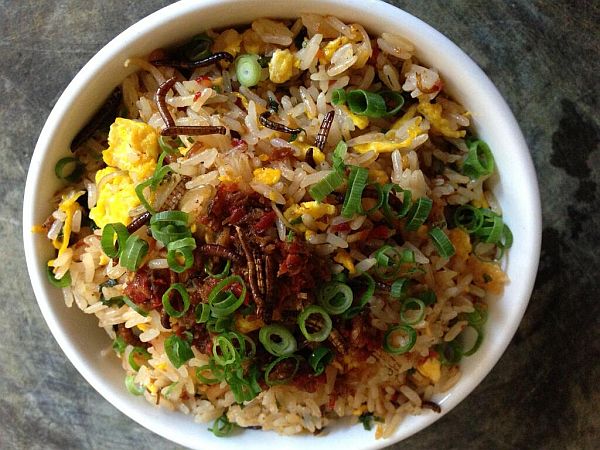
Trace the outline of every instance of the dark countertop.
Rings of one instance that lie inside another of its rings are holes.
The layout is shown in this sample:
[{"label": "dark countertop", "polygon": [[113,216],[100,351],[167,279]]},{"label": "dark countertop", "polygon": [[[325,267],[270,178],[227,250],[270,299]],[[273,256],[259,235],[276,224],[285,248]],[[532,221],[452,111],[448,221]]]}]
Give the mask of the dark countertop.
[{"label": "dark countertop", "polygon": [[[431,1],[391,1],[432,25],[458,44],[484,69],[509,103],[527,139],[540,182],[544,221],[542,257],[534,294],[522,324],[506,353],[481,385],[454,410],[426,430],[391,448],[524,449],[592,449],[600,443],[600,390],[596,387],[600,379],[600,309],[599,282],[600,202],[598,198],[600,178],[598,75],[600,68],[600,3],[593,0],[471,0]],[[158,0],[52,1],[1,0],[0,87],[1,96],[0,121],[6,128],[0,135],[0,241],[6,258],[0,273],[0,286],[4,295],[0,305],[0,448],[21,449],[141,448],[170,449],[177,447],[136,424],[100,397],[68,362],[51,335],[36,304],[26,273],[21,237],[21,208],[26,172],[40,130],[58,96],[83,64],[110,39],[139,19],[170,2]]]}]

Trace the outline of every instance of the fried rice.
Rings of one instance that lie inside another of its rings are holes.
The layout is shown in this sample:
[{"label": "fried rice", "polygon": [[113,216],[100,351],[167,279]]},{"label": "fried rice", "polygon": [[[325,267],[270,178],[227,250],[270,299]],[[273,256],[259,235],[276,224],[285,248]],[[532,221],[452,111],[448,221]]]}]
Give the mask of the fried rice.
[{"label": "fried rice", "polygon": [[[500,208],[486,184],[494,170],[473,171],[473,165],[489,169],[494,163],[470,127],[469,112],[445,92],[442,75],[417,61],[413,44],[394,34],[371,35],[359,24],[346,24],[334,17],[306,13],[296,20],[258,19],[248,26],[205,32],[187,44],[123,62],[136,70],[123,81],[106,105],[74,141],[73,154],[56,165],[67,186],[55,196],[56,211],[36,230],[47,234],[58,253],[48,264],[50,281],[62,289],[66,305],[96,316],[114,344],[107,340],[106,358],[120,358],[128,390],[157,406],[190,414],[199,422],[217,421],[212,430],[225,435],[235,425],[285,433],[318,433],[341,417],[361,422],[380,439],[392,435],[406,415],[440,412],[435,396],[450,389],[460,378],[460,359],[475,352],[483,338],[488,296],[501,293],[507,279],[498,261],[510,243],[510,231],[502,221]],[[128,227],[122,241],[118,235],[117,223]]]}]

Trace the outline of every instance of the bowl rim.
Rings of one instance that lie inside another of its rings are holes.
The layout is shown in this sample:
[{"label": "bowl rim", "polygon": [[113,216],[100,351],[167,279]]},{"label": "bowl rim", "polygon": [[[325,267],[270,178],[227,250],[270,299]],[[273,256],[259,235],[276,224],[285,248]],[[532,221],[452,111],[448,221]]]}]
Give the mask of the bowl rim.
[{"label": "bowl rim", "polygon": [[[28,272],[39,308],[54,337],[69,360],[92,387],[110,403],[139,424],[167,439],[185,446],[199,447],[207,445],[217,448],[227,448],[231,441],[208,438],[203,442],[190,442],[177,431],[163,425],[156,419],[131,407],[131,401],[115,390],[107,383],[82,359],[82,355],[62,328],[60,318],[50,307],[49,300],[44,287],[46,283],[44,271],[40,267],[36,252],[35,237],[31,232],[35,214],[35,195],[41,173],[45,170],[42,164],[49,150],[49,144],[57,131],[60,120],[71,106],[74,100],[85,88],[86,83],[97,76],[105,62],[115,54],[136,42],[152,30],[192,12],[216,5],[223,7],[241,3],[251,3],[259,0],[205,0],[200,3],[194,0],[182,0],[156,11],[135,23],[114,38],[89,60],[68,85],[53,108],[44,125],[32,156],[27,176],[23,205],[23,240]],[[393,436],[384,440],[376,440],[371,436],[372,442],[366,442],[358,448],[351,440],[343,442],[351,448],[375,449],[393,444],[414,434],[436,421],[451,410],[475,389],[496,364],[505,351],[522,319],[533,288],[538,265],[541,245],[541,206],[536,174],[527,145],[515,118],[497,89],[480,68],[455,44],[439,32],[421,20],[403,10],[379,0],[320,0],[327,8],[351,7],[355,9],[365,9],[365,2],[371,6],[375,16],[389,15],[393,17],[401,17],[405,26],[414,26],[429,33],[431,38],[441,44],[450,57],[459,58],[467,71],[477,78],[487,92],[488,98],[499,113],[504,127],[511,132],[510,140],[515,148],[515,160],[529,179],[528,189],[523,194],[530,211],[528,234],[529,241],[525,259],[529,277],[522,285],[509,326],[504,331],[493,355],[487,355],[472,374],[468,385],[456,390],[452,387],[444,398],[442,414],[434,415],[412,416],[408,427],[401,425]],[[306,446],[307,440],[281,437],[287,448],[300,448]],[[306,0],[298,10],[305,4],[316,4],[316,0]]]}]

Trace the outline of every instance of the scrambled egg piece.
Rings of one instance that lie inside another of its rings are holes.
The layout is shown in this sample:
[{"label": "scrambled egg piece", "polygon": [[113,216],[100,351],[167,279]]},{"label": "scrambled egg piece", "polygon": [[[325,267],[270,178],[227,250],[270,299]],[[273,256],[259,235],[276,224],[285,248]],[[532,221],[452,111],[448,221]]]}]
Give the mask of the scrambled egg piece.
[{"label": "scrambled egg piece", "polygon": [[249,320],[250,316],[246,317],[240,314],[235,314],[235,325],[237,330],[243,333],[247,334],[259,329],[265,325],[262,319],[258,318],[255,320]]},{"label": "scrambled egg piece", "polygon": [[414,117],[417,111],[417,105],[412,105],[405,113],[403,116],[396,120],[392,126],[391,125],[390,131],[392,130],[396,130],[398,129],[407,122]]},{"label": "scrambled egg piece", "polygon": [[336,208],[334,205],[313,201],[310,201],[299,204],[295,204],[289,207],[284,213],[284,217],[289,220],[292,220],[305,214],[310,214],[316,221],[326,215],[334,215],[336,212]]},{"label": "scrambled egg piece", "polygon": [[334,258],[334,261],[342,265],[348,270],[350,274],[356,273],[355,265],[354,265],[352,256],[345,250],[341,250],[337,252]]},{"label": "scrambled egg piece", "polygon": [[429,357],[425,362],[421,364],[416,367],[419,373],[428,378],[434,383],[436,383],[440,380],[441,374],[441,367],[439,359]]},{"label": "scrambled egg piece", "polygon": [[281,176],[281,172],[279,169],[269,168],[256,168],[253,173],[255,181],[269,185],[273,185],[279,181]]},{"label": "scrambled egg piece", "polygon": [[351,41],[345,36],[341,36],[326,44],[322,49],[324,57],[328,63],[330,62],[333,55],[339,48]]},{"label": "scrambled egg piece", "polygon": [[108,138],[109,148],[103,151],[103,158],[107,165],[129,172],[129,175],[134,182],[138,183],[152,176],[156,163],[159,152],[158,135],[154,128],[145,123],[121,118],[117,118],[111,126]]},{"label": "scrambled egg piece", "polygon": [[353,113],[346,107],[342,105],[342,109],[350,118],[355,126],[361,130],[365,129],[369,124],[369,118],[366,116],[360,116]]},{"label": "scrambled egg piece", "polygon": [[282,50],[278,49],[273,54],[268,66],[270,79],[275,83],[284,83],[292,77],[294,64],[294,55],[288,50]]},{"label": "scrambled egg piece", "polygon": [[416,137],[424,132],[419,128],[422,121],[422,117],[417,117],[414,124],[409,127],[407,131],[408,137],[401,142],[390,140],[378,140],[363,144],[355,145],[354,150],[362,154],[372,151],[379,154],[382,153],[389,153],[398,149],[409,148]]},{"label": "scrambled egg piece", "polygon": [[449,121],[442,117],[442,104],[433,104],[426,101],[421,101],[417,108],[419,112],[429,120],[433,128],[434,128],[445,136],[452,138],[460,138],[465,136],[466,132],[465,130],[452,130],[449,125]]},{"label": "scrambled egg piece", "polygon": [[[91,209],[90,214],[90,218],[102,229],[106,224],[118,222],[127,225],[132,220],[128,212],[140,204],[139,200],[135,192],[135,185],[131,178],[127,173],[123,172],[116,175],[111,179],[104,183],[102,187],[99,191],[96,206]],[[97,186],[106,175],[118,172],[116,168],[112,167],[108,167],[97,172],[95,181]]]},{"label": "scrambled egg piece", "polygon": [[213,52],[219,52],[224,51],[229,53],[235,57],[240,52],[242,40],[242,36],[234,29],[228,29],[219,35],[214,42],[213,47]]},{"label": "scrambled egg piece", "polygon": [[[58,209],[66,214],[66,218],[62,230],[62,240],[58,237],[53,240],[53,245],[58,251],[58,256],[64,253],[68,247],[72,228],[72,223],[73,215],[79,206],[76,200],[85,193],[84,191],[71,191],[68,193],[63,195],[60,203]],[[53,266],[54,260],[48,262],[48,266]]]}]

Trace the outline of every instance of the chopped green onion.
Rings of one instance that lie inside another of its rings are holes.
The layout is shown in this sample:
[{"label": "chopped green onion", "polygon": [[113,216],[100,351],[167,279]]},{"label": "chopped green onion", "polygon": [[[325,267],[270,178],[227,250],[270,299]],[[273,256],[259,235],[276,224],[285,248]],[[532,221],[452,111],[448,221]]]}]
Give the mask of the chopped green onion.
[{"label": "chopped green onion", "polygon": [[[388,183],[383,186],[383,208],[384,214],[388,220],[402,219],[407,214],[411,206],[411,202],[412,194],[410,190],[405,190],[396,184]],[[402,202],[402,206],[399,211],[394,211],[389,202],[391,192],[402,193],[403,197]]]},{"label": "chopped green onion", "polygon": [[138,355],[146,359],[150,358],[150,354],[145,348],[141,347],[134,347],[129,354],[128,359],[129,364],[132,369],[137,372],[140,368],[140,366],[135,360],[136,355]]},{"label": "chopped green onion", "polygon": [[488,145],[484,141],[477,139],[467,139],[466,142],[469,150],[466,158],[463,164],[462,169],[463,174],[467,175],[472,179],[477,179],[483,176],[488,176],[492,174],[494,169],[494,159],[491,151]]},{"label": "chopped green onion", "polygon": [[[269,364],[265,369],[264,378],[267,385],[270,386],[285,384],[293,379],[299,367],[300,363],[300,358],[297,356],[292,354],[292,355],[281,356]],[[293,359],[295,362],[295,366],[293,371],[291,375],[284,379],[279,379],[271,380],[269,376],[271,372],[277,365],[290,359]]]},{"label": "chopped green onion", "polygon": [[129,307],[142,316],[145,317],[148,315],[148,312],[142,309],[136,304],[127,296],[122,296],[122,298],[123,302],[129,306]]},{"label": "chopped green onion", "polygon": [[226,331],[231,328],[232,322],[232,318],[229,316],[225,317],[215,318],[210,318],[206,324],[207,330],[212,333],[222,333]]},{"label": "chopped green onion", "polygon": [[147,242],[136,235],[131,235],[127,239],[119,260],[121,266],[131,271],[136,271],[140,266],[148,252],[149,246]]},{"label": "chopped green onion", "polygon": [[432,200],[426,197],[419,197],[413,205],[409,213],[405,227],[407,231],[415,231],[425,222],[428,217],[433,205]]},{"label": "chopped green onion", "polygon": [[319,291],[317,295],[317,299],[319,303],[329,314],[334,315],[342,314],[352,305],[353,299],[353,293],[351,288],[347,285],[343,283],[334,281],[330,281],[323,286]]},{"label": "chopped green onion", "polygon": [[346,101],[346,94],[343,88],[339,88],[332,91],[331,99],[331,103],[334,105],[343,105]]},{"label": "chopped green onion", "polygon": [[[404,99],[401,93],[402,92],[387,90],[385,91],[381,91],[378,93],[384,100],[386,104],[386,111],[385,116],[393,116],[397,114],[401,109],[404,104]],[[387,103],[392,103],[396,105],[390,110],[387,109]]]},{"label": "chopped green onion", "polygon": [[[425,315],[425,311],[426,307],[423,301],[419,299],[410,297],[405,300],[402,305],[400,312],[400,317],[402,321],[407,325],[414,325],[420,323],[423,319]],[[409,316],[409,312],[415,311],[415,309],[417,314],[413,313]]]},{"label": "chopped green onion", "polygon": [[164,343],[164,348],[168,358],[175,368],[178,368],[190,359],[194,357],[194,354],[191,348],[190,343],[176,335],[172,335],[166,339]]},{"label": "chopped green onion", "polygon": [[506,249],[511,247],[513,242],[513,236],[512,232],[509,227],[505,224],[504,223],[502,235],[497,245],[501,246],[502,248]]},{"label": "chopped green onion", "polygon": [[466,314],[465,317],[469,324],[473,326],[480,327],[486,323],[488,314],[486,306],[477,303],[474,307],[474,311]]},{"label": "chopped green onion", "polygon": [[[83,173],[85,167],[77,158],[71,157],[66,157],[61,159],[56,163],[55,168],[55,174],[59,179],[72,183],[78,182]],[[69,168],[71,169],[65,172],[65,167],[73,166]]]},{"label": "chopped green onion", "polygon": [[233,432],[235,425],[230,422],[225,414],[224,414],[214,421],[212,428],[207,429],[210,431],[217,437],[225,437],[229,435]]},{"label": "chopped green onion", "polygon": [[[122,253],[125,247],[129,234],[125,225],[118,223],[112,223],[105,225],[102,231],[101,242],[101,246],[104,253],[110,258],[116,258]],[[117,245],[115,245],[115,233],[116,235],[116,241]]]},{"label": "chopped green onion", "polygon": [[332,160],[334,169],[342,174],[343,174],[345,168],[344,159],[347,153],[348,148],[346,142],[341,139],[336,146],[333,152]]},{"label": "chopped green onion", "polygon": [[[181,273],[192,267],[194,260],[193,251],[196,247],[196,240],[192,237],[188,237],[170,242],[167,246],[168,253],[167,256],[167,261],[170,269],[177,273]],[[180,258],[184,258],[184,263],[180,264],[178,260]]]},{"label": "chopped green onion", "polygon": [[351,218],[356,213],[363,213],[361,203],[363,190],[366,186],[368,178],[368,169],[363,167],[356,166],[352,166],[349,177],[348,186],[349,186],[344,200],[341,212],[342,217]]},{"label": "chopped green onion", "polygon": [[423,302],[426,306],[430,306],[435,303],[436,303],[437,299],[437,297],[434,291],[432,290],[427,290],[417,295],[418,298],[423,301]]},{"label": "chopped green onion", "polygon": [[[481,327],[469,324],[460,333],[455,340],[460,347],[462,356],[470,356],[474,354],[479,348],[483,341],[484,335]],[[469,350],[465,350],[465,346],[470,342],[471,342]],[[473,332],[477,334],[474,338],[472,335]],[[470,333],[469,330],[473,330]]]},{"label": "chopped green onion", "polygon": [[[410,325],[398,325],[396,326],[390,327],[384,336],[384,350],[389,353],[396,354],[402,354],[411,350],[416,343],[417,333]],[[397,344],[398,339],[402,339],[401,343]]]},{"label": "chopped green onion", "polygon": [[439,254],[443,258],[449,258],[455,254],[455,248],[450,240],[441,228],[437,227],[431,229],[428,233],[434,244]]},{"label": "chopped green onion", "polygon": [[453,216],[455,225],[469,234],[477,232],[483,224],[484,215],[481,210],[470,205],[463,205],[457,208]]},{"label": "chopped green onion", "polygon": [[[162,296],[162,301],[163,307],[165,311],[171,317],[179,318],[183,316],[188,310],[190,305],[190,298],[188,293],[185,287],[182,283],[173,283]],[[180,295],[181,299],[183,303],[183,307],[181,311],[177,310],[171,305],[170,294],[172,290],[176,290]]]},{"label": "chopped green onion", "polygon": [[[211,308],[212,314],[217,318],[229,316],[241,306],[246,296],[246,285],[242,278],[237,275],[233,275],[222,280],[210,291],[208,298],[208,302]],[[238,298],[231,292],[227,292],[224,290],[234,283],[239,283],[242,287],[242,292]]]},{"label": "chopped green onion", "polygon": [[49,266],[46,267],[47,279],[51,285],[57,288],[63,288],[71,285],[72,281],[70,273],[68,270],[65,273],[60,279],[55,278],[53,271],[53,269]]},{"label": "chopped green onion", "polygon": [[193,37],[190,41],[181,48],[182,52],[186,59],[192,62],[198,61],[203,59],[211,55],[211,51],[212,39],[205,34],[200,34]]},{"label": "chopped green onion", "polygon": [[[164,152],[170,155],[178,155],[179,151],[178,147],[171,147],[166,141],[167,137],[165,136],[160,136],[158,139],[159,147],[160,145],[161,152]],[[176,139],[179,141],[179,138]]]},{"label": "chopped green onion", "polygon": [[440,361],[442,365],[455,365],[459,363],[462,357],[462,354],[460,346],[455,340],[450,342],[444,342],[436,347],[436,349],[439,355]]},{"label": "chopped green onion", "polygon": [[373,255],[377,263],[375,268],[375,272],[381,279],[388,280],[395,278],[401,267],[401,264],[405,262],[404,254],[400,252],[397,248],[386,244],[377,250]]},{"label": "chopped green onion", "polygon": [[284,356],[292,354],[297,348],[297,342],[292,333],[282,325],[278,324],[270,324],[261,328],[259,332],[259,339],[265,349],[274,356]]},{"label": "chopped green onion", "polygon": [[205,263],[204,267],[206,274],[212,278],[218,279],[222,279],[229,275],[231,265],[231,261],[230,260],[226,260],[226,264],[224,268],[220,273],[216,274],[212,273],[212,271],[208,268],[208,264],[206,263]]},{"label": "chopped green onion", "polygon": [[337,171],[332,171],[317,183],[309,189],[309,193],[314,200],[321,202],[328,195],[344,183],[344,179],[342,175]]},{"label": "chopped green onion", "polygon": [[122,355],[127,345],[122,336],[118,335],[113,342],[112,347],[115,351],[117,354]]},{"label": "chopped green onion", "polygon": [[[385,199],[384,191],[381,185],[377,183],[369,183],[369,186],[372,186],[376,190],[377,196],[377,202],[370,208],[361,212],[365,215],[369,215],[375,212],[381,208],[384,204],[384,197]],[[361,201],[361,210],[362,208],[362,199]]]},{"label": "chopped green onion", "polygon": [[165,176],[173,170],[170,166],[163,166],[164,160],[169,153],[167,151],[163,151],[160,155],[157,162],[153,175],[150,180],[152,180],[151,185],[152,190],[156,190],[156,189]]},{"label": "chopped green onion", "polygon": [[149,213],[153,214],[156,212],[150,203],[144,195],[144,189],[151,186],[154,179],[150,178],[139,184],[135,187],[135,192],[140,202]]},{"label": "chopped green onion", "polygon": [[189,219],[189,215],[183,211],[172,210],[168,211],[164,211],[157,213],[153,215],[150,222],[151,224],[166,223],[172,223],[176,225],[180,225],[187,226]]},{"label": "chopped green onion", "polygon": [[[196,369],[196,378],[204,384],[211,385],[219,383],[225,379],[225,372],[224,367],[216,364],[212,358],[209,360],[209,364],[201,366]],[[208,378],[202,374],[209,370],[214,378]]]},{"label": "chopped green onion", "polygon": [[217,363],[223,366],[235,363],[238,359],[239,355],[235,347],[227,335],[222,334],[214,338],[212,347],[213,357]]},{"label": "chopped green onion", "polygon": [[322,374],[325,369],[333,360],[334,356],[332,352],[329,348],[321,346],[315,349],[310,356],[308,360],[309,364],[317,376]]},{"label": "chopped green onion", "polygon": [[206,303],[201,303],[197,305],[195,309],[195,313],[196,323],[207,323],[210,317],[210,307],[211,306]]},{"label": "chopped green onion", "polygon": [[357,277],[351,281],[358,282],[362,278],[366,278],[366,288],[359,299],[356,304],[347,309],[341,316],[345,319],[350,319],[354,317],[360,313],[373,297],[375,290],[375,281],[371,275],[366,272],[363,272]]},{"label": "chopped green onion", "polygon": [[390,295],[391,297],[399,299],[403,298],[406,294],[410,280],[406,278],[401,278],[394,281],[391,286]]},{"label": "chopped green onion", "polygon": [[135,375],[129,375],[125,377],[125,385],[128,391],[132,394],[138,396],[143,394],[145,390],[143,386],[136,383],[135,382]]},{"label": "chopped green onion", "polygon": [[238,57],[235,66],[235,73],[240,84],[247,87],[251,87],[257,85],[260,81],[262,69],[258,61],[258,56],[253,54],[245,54]]},{"label": "chopped green onion", "polygon": [[[332,329],[332,322],[330,317],[324,308],[316,305],[310,305],[303,310],[299,315],[297,321],[299,328],[308,341],[313,342],[321,342],[327,339]],[[320,329],[312,333],[307,330],[306,322],[311,315],[317,315],[322,317],[322,324]]]},{"label": "chopped green onion", "polygon": [[355,114],[372,118],[377,118],[385,116],[387,112],[386,104],[384,98],[379,94],[362,90],[353,90],[348,92],[346,96],[348,106],[351,111]]},{"label": "chopped green onion", "polygon": [[364,430],[369,431],[372,429],[374,421],[382,422],[383,421],[380,417],[374,416],[373,412],[365,412],[359,416],[358,420],[362,423]]},{"label": "chopped green onion", "polygon": [[164,211],[154,214],[150,220],[150,227],[152,235],[155,239],[167,245],[171,242],[192,236],[191,233],[187,225],[189,217],[187,213],[180,211]]},{"label": "chopped green onion", "polygon": [[[233,344],[234,339],[238,343],[238,347],[236,349],[242,360],[248,359],[254,357],[256,353],[256,345],[254,341],[247,335],[236,331],[230,331],[225,334],[230,340]],[[246,343],[250,344],[248,345],[248,351],[246,351]]]}]

